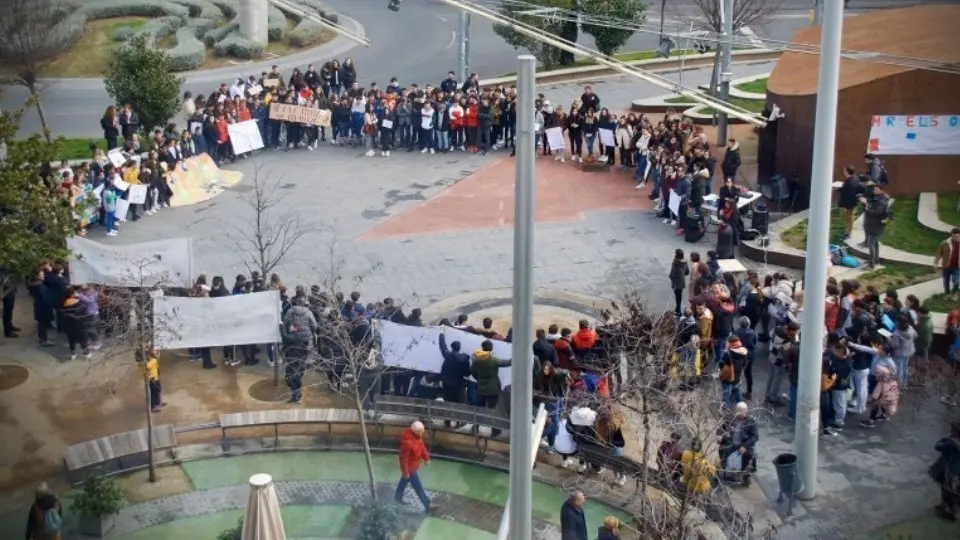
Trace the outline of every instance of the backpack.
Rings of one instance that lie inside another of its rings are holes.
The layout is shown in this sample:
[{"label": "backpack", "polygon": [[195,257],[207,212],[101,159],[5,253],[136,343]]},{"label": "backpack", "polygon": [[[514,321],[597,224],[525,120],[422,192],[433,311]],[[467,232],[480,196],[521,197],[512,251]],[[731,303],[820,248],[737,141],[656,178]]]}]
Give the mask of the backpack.
[{"label": "backpack", "polygon": [[62,518],[59,512],[54,508],[46,510],[43,519],[43,531],[45,535],[51,535],[60,531],[62,527]]},{"label": "backpack", "polygon": [[877,180],[877,184],[884,186],[888,185],[888,174],[886,169],[882,162],[879,165],[880,172],[879,176]]}]

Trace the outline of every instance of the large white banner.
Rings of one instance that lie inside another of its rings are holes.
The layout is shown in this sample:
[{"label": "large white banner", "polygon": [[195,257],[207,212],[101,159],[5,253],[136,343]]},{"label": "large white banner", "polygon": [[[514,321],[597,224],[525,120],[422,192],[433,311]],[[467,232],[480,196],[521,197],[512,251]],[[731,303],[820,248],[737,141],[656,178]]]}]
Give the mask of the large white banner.
[{"label": "large white banner", "polygon": [[190,238],[176,238],[143,243],[122,245],[105,245],[80,237],[67,238],[67,246],[72,255],[69,265],[70,282],[77,284],[90,283],[110,286],[133,287],[174,286],[190,286],[193,280],[193,265],[192,242]]},{"label": "large white banner", "polygon": [[281,341],[279,326],[281,322],[281,304],[278,290],[215,298],[163,297],[154,299],[154,345],[160,350],[254,344],[277,343]]},{"label": "large white banner", "polygon": [[256,120],[249,120],[232,124],[228,124],[228,132],[234,153],[238,155],[263,148],[264,146],[261,134]]},{"label": "large white banner", "polygon": [[[379,331],[381,342],[381,351],[386,365],[434,373],[440,373],[443,362],[443,356],[439,347],[440,327],[416,327],[406,326],[386,321],[379,321]],[[447,347],[455,341],[461,342],[461,352],[470,355],[479,350],[482,342],[487,338],[449,327],[444,330]],[[492,339],[493,353],[499,360],[510,360],[512,353],[512,344]],[[502,386],[510,386],[512,379],[510,367],[500,369],[499,375]]]},{"label": "large white banner", "polygon": [[872,117],[867,152],[880,155],[960,155],[960,115],[927,115],[905,116],[885,116],[881,115]]}]

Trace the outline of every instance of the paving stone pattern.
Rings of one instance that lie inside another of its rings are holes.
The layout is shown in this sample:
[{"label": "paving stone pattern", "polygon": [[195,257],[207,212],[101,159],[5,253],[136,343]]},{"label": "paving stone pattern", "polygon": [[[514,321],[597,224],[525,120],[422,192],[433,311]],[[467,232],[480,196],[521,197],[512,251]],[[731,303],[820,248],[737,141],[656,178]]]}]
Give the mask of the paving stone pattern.
[{"label": "paving stone pattern", "polygon": [[[154,500],[126,507],[117,517],[113,536],[121,537],[134,531],[180,519],[233,510],[246,507],[250,490],[249,486],[243,485],[187,493]],[[369,498],[368,484],[355,482],[285,481],[275,483],[278,500],[281,506],[305,506],[331,504],[356,506],[365,503]],[[439,508],[432,516],[438,518],[450,520],[493,533],[498,530],[502,507],[458,495],[428,491],[428,495]],[[415,530],[424,517],[422,505],[409,488],[403,506],[410,526]],[[534,518],[535,538],[542,540],[552,540],[560,537],[558,526]],[[395,485],[379,484],[378,491],[384,500],[392,500]]]}]

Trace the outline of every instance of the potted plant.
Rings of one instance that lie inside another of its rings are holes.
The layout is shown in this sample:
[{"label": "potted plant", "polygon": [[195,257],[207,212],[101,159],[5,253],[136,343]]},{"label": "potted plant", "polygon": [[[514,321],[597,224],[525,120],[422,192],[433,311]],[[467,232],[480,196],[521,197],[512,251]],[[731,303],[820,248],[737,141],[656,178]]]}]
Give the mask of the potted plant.
[{"label": "potted plant", "polygon": [[83,483],[81,492],[74,498],[73,509],[80,517],[80,531],[84,534],[97,537],[104,537],[114,526],[115,517],[126,504],[123,492],[112,478],[99,474],[86,477]]}]

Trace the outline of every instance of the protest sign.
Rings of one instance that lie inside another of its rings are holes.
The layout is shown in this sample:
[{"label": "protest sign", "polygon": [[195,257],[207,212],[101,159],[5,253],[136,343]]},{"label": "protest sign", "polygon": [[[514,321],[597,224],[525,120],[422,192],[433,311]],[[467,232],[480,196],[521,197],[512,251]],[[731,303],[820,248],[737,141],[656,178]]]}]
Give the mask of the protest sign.
[{"label": "protest sign", "polygon": [[599,128],[599,135],[601,146],[606,147],[612,147],[616,146],[613,130],[608,129],[604,128]]},{"label": "protest sign", "polygon": [[565,139],[564,139],[561,127],[553,127],[545,130],[548,144],[551,150],[561,150],[565,149]]},{"label": "protest sign", "polygon": [[154,299],[153,305],[154,319],[154,343],[156,348],[162,350],[254,344],[277,343],[281,341],[279,326],[281,322],[279,291],[266,291],[255,293],[213,298],[181,297],[166,296]]},{"label": "protest sign", "polygon": [[329,109],[321,109],[285,104],[279,104],[275,103],[270,105],[269,116],[270,119],[301,123],[325,127],[330,126],[331,114]]},{"label": "protest sign", "polygon": [[679,216],[679,211],[681,204],[681,196],[678,195],[675,190],[671,189],[669,193],[668,207],[674,216]]},{"label": "protest sign", "polygon": [[[378,321],[382,355],[385,365],[439,374],[443,363],[443,356],[439,347],[440,327],[412,327],[385,321]],[[447,345],[455,341],[461,342],[461,351],[469,354],[480,349],[481,344],[487,338],[449,327],[444,330]],[[502,360],[510,360],[512,353],[511,344],[502,341],[492,340],[493,346],[493,355]],[[499,372],[502,387],[509,386],[512,380],[510,368],[501,368]]]},{"label": "protest sign", "polygon": [[129,194],[128,199],[131,204],[144,204],[146,201],[148,187],[144,185],[131,185],[129,189]]},{"label": "protest sign", "polygon": [[256,120],[249,120],[227,125],[230,140],[235,154],[239,155],[263,148],[264,146],[261,134]]},{"label": "protest sign", "polygon": [[880,155],[960,155],[960,115],[933,115],[887,116],[873,116],[869,136],[867,152]]},{"label": "protest sign", "polygon": [[105,245],[80,237],[67,238],[67,246],[72,256],[69,265],[70,283],[79,284],[89,283],[113,286],[125,286],[134,287],[162,285],[172,286],[191,285],[193,278],[193,264],[192,243],[189,238],[176,238],[136,244],[118,245]]},{"label": "protest sign", "polygon": [[121,148],[115,148],[107,151],[107,157],[111,164],[115,167],[120,167],[124,165],[129,159],[124,154]]},{"label": "protest sign", "polygon": [[115,210],[114,214],[116,219],[120,221],[126,221],[126,216],[129,210],[130,203],[127,199],[117,198],[115,202]]}]

